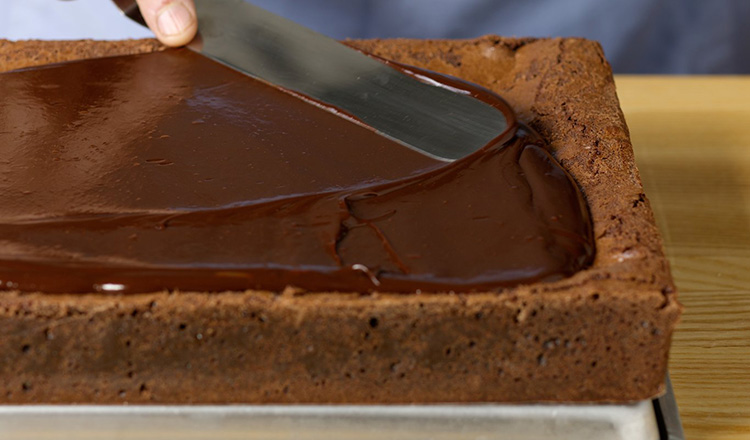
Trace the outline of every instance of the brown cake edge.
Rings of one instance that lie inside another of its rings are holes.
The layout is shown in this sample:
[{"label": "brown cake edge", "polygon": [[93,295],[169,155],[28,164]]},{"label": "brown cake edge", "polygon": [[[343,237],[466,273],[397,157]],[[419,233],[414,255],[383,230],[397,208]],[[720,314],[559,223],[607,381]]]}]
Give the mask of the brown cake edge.
[{"label": "brown cake edge", "polygon": [[[513,39],[489,36],[473,40],[448,41],[388,40],[350,41],[352,45],[391,59],[462,77],[498,92],[517,110],[519,117],[540,132],[585,193],[594,221],[597,255],[592,267],[560,282],[522,286],[497,293],[411,295],[279,292],[159,293],[125,296],[0,293],[0,346],[5,356],[0,368],[0,403],[120,403],[336,402],[365,403],[504,401],[622,402],[649,398],[662,392],[670,338],[680,310],[659,235],[636,169],[625,121],[619,108],[610,68],[597,42],[576,39]],[[90,57],[148,52],[162,48],[153,39],[118,42],[11,42],[0,39],[0,71]]]}]

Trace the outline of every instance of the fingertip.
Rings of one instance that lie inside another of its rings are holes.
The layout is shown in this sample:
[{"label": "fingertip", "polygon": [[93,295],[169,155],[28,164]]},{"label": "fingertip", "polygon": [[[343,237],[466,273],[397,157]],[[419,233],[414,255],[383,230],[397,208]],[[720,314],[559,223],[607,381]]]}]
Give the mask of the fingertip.
[{"label": "fingertip", "polygon": [[154,13],[154,22],[151,27],[160,41],[167,46],[182,46],[187,44],[193,39],[197,32],[197,22],[194,4],[192,1],[184,0],[175,0],[165,4]]}]

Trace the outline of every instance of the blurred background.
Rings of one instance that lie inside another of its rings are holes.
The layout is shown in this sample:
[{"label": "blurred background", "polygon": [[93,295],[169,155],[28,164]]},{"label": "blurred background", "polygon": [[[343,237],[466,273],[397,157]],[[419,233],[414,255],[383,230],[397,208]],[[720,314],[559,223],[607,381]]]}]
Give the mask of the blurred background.
[{"label": "blurred background", "polygon": [[[579,36],[600,41],[616,73],[727,74],[750,74],[750,0],[404,0],[251,0],[256,4],[335,38],[468,38],[488,34],[511,36]],[[1,0],[3,12],[0,16],[0,39],[113,39],[150,37],[152,33],[124,18],[110,0]]]}]

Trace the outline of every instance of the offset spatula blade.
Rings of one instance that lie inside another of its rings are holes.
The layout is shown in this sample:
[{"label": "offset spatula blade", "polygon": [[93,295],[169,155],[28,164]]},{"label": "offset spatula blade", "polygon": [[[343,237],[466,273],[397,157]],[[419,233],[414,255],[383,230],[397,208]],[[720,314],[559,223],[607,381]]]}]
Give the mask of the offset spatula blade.
[{"label": "offset spatula blade", "polygon": [[[195,51],[256,78],[308,96],[333,106],[357,118],[380,133],[401,143],[436,158],[449,161],[463,157],[481,148],[508,128],[508,121],[499,110],[470,96],[441,87],[424,83],[319,33],[242,0],[195,0],[200,34],[188,47]],[[114,0],[127,15],[137,21],[139,15],[124,4],[135,0]]]}]

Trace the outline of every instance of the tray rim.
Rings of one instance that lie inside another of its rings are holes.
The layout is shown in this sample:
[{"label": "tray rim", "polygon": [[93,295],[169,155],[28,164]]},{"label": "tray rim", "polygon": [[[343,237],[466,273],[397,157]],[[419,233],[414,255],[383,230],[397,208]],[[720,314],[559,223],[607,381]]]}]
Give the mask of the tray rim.
[{"label": "tray rim", "polygon": [[[256,419],[293,418],[315,420],[331,420],[342,419],[346,422],[367,421],[371,422],[388,421],[435,421],[471,423],[516,420],[534,420],[580,422],[590,421],[612,424],[617,432],[648,432],[648,427],[639,426],[652,418],[658,430],[660,440],[685,440],[678,408],[670,379],[668,374],[665,380],[665,393],[656,399],[624,404],[556,404],[552,403],[522,404],[494,403],[470,403],[363,405],[339,404],[280,404],[174,405],[83,405],[55,404],[0,405],[0,434],[20,418],[32,417],[41,420],[54,421],[56,417],[116,417],[120,418],[155,417],[165,419],[178,417],[222,419],[228,417],[251,417]],[[634,420],[633,427],[622,420]]]}]

